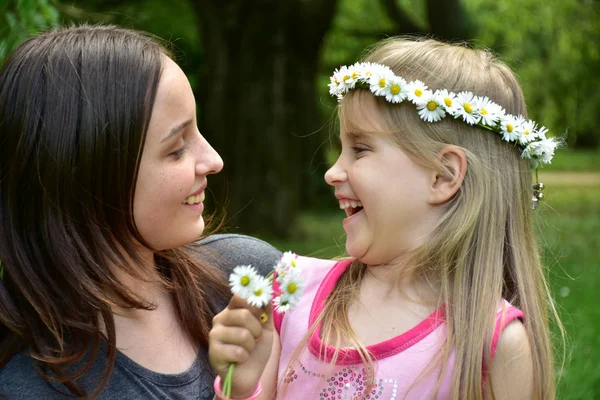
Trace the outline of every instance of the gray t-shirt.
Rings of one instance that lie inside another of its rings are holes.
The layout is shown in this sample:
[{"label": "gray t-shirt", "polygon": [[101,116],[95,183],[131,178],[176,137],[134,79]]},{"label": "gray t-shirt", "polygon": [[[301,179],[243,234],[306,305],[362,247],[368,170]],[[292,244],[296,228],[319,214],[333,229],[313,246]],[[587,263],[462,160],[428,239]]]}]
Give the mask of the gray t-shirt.
[{"label": "gray t-shirt", "polygon": [[[189,370],[179,374],[162,374],[151,371],[137,364],[121,352],[117,352],[116,362],[109,381],[98,398],[103,400],[130,399],[153,399],[157,400],[176,399],[187,400],[192,399],[211,400],[214,395],[212,384],[215,376],[208,362],[206,349],[200,349],[197,360]],[[236,265],[252,264],[265,276],[281,256],[281,252],[266,242],[249,236],[226,234],[211,236],[199,242],[198,250],[201,258],[221,268],[227,275]],[[65,399],[72,396],[63,384],[49,383],[43,380],[36,369],[36,361],[23,352],[15,355],[0,371],[0,397],[15,400],[33,399],[38,400]],[[75,383],[88,390],[88,396],[97,387],[106,363],[105,355],[105,347],[101,347],[100,353],[86,374]],[[228,303],[229,299],[220,299],[213,299],[216,309],[221,310]]]}]

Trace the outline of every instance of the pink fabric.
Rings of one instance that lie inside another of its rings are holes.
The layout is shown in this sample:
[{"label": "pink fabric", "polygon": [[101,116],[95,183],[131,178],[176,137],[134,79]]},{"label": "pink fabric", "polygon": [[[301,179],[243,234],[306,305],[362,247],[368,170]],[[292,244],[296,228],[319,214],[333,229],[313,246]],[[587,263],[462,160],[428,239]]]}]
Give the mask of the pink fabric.
[{"label": "pink fabric", "polygon": [[507,325],[516,319],[524,320],[524,313],[520,310],[512,306],[508,302],[504,301],[504,306],[497,314],[496,323],[491,345],[491,358],[494,357],[498,341],[502,332]]},{"label": "pink fabric", "polygon": [[[366,371],[355,349],[340,350],[336,365],[329,364],[334,350],[320,340],[320,325],[308,340],[308,345],[304,341],[308,331],[322,310],[325,300],[346,268],[350,265],[351,259],[339,262],[303,257],[299,257],[298,262],[305,273],[305,286],[302,300],[294,310],[281,316],[278,329],[282,344],[278,376],[279,387],[277,399],[353,399],[364,391],[366,384]],[[449,355],[448,366],[441,377],[439,389],[434,397],[435,391],[442,369],[438,367],[431,369],[439,359],[442,346],[446,339],[444,316],[446,310],[442,307],[412,329],[389,340],[367,347],[375,360],[375,384],[366,399],[450,399],[451,378],[454,364],[454,351]],[[494,337],[499,336],[502,329],[514,318],[522,317],[522,313],[510,306],[501,308]],[[293,356],[298,357],[288,370],[288,366]],[[293,354],[300,344],[303,350],[298,354]],[[494,350],[497,339],[492,345]]]}]

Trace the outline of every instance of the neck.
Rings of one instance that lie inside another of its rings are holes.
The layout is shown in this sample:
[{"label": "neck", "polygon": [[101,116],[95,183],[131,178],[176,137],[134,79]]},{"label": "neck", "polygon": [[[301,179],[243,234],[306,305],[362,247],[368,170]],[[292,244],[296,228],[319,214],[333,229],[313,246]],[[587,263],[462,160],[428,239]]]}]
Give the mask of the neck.
[{"label": "neck", "polygon": [[368,293],[383,300],[395,299],[399,298],[406,299],[423,304],[435,304],[437,300],[437,296],[436,291],[431,282],[421,279],[414,274],[408,272],[408,267],[405,260],[394,260],[390,263],[375,265],[368,265],[364,275],[361,287],[361,292]]},{"label": "neck", "polygon": [[164,285],[156,269],[154,262],[154,254],[150,251],[142,253],[142,263],[136,265],[140,276],[133,276],[119,269],[115,269],[114,273],[117,278],[129,291],[134,296],[152,306],[151,310],[113,306],[113,313],[117,348],[127,356],[139,364],[153,371],[163,373],[179,373],[188,369],[196,358],[197,346],[181,323],[173,299],[172,293]]},{"label": "neck", "polygon": [[[156,311],[163,305],[171,302],[171,297],[164,285],[156,269],[154,261],[154,253],[148,250],[142,250],[140,253],[140,263],[135,265],[136,270],[136,274],[132,275],[119,268],[114,268],[113,272],[121,284],[123,284],[130,294],[148,304],[156,306]],[[135,320],[142,320],[148,317],[150,310],[120,307],[115,305],[113,308],[114,315]],[[129,264],[134,265],[131,259]]]}]

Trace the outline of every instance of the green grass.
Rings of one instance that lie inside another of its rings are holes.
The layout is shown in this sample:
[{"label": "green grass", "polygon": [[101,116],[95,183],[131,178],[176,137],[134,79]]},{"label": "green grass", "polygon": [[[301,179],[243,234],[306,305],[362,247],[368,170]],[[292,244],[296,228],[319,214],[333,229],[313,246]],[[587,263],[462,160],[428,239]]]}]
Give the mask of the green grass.
[{"label": "green grass", "polygon": [[543,167],[543,171],[565,172],[563,171],[576,172],[600,172],[600,150],[581,150],[561,149],[556,151],[556,155],[553,159],[551,164]]},{"label": "green grass", "polygon": [[593,399],[600,398],[600,364],[597,352],[600,347],[600,310],[597,299],[600,283],[600,185],[586,186],[565,186],[549,186],[547,194],[547,203],[540,216],[538,225],[543,234],[538,236],[542,242],[544,253],[544,264],[549,267],[550,282],[567,334],[567,356],[564,369],[558,371],[561,378],[559,399]]},{"label": "green grass", "polygon": [[[558,398],[562,400],[589,399],[600,398],[600,357],[598,353],[600,346],[600,303],[597,299],[600,287],[600,184],[571,186],[552,183],[545,191],[545,198],[536,219],[544,256],[544,264],[548,267],[551,288],[567,333],[566,358],[564,368],[556,367],[560,378]],[[343,211],[322,214],[305,214],[300,217],[300,224],[294,239],[287,241],[270,238],[264,238],[281,249],[322,258],[330,258],[344,254],[344,237],[341,223]],[[580,160],[573,161],[571,165],[591,165],[596,162],[582,155]]]}]

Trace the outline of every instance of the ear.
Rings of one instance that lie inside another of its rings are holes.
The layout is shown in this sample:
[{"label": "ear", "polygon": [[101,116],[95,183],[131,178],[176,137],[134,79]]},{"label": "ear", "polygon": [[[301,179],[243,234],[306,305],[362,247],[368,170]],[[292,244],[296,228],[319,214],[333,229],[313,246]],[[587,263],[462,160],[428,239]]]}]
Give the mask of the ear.
[{"label": "ear", "polygon": [[467,162],[465,154],[459,147],[451,145],[446,145],[438,154],[439,160],[446,170],[433,170],[430,191],[430,199],[429,203],[432,205],[440,205],[445,203],[452,199],[458,191],[462,185],[467,168]]}]

